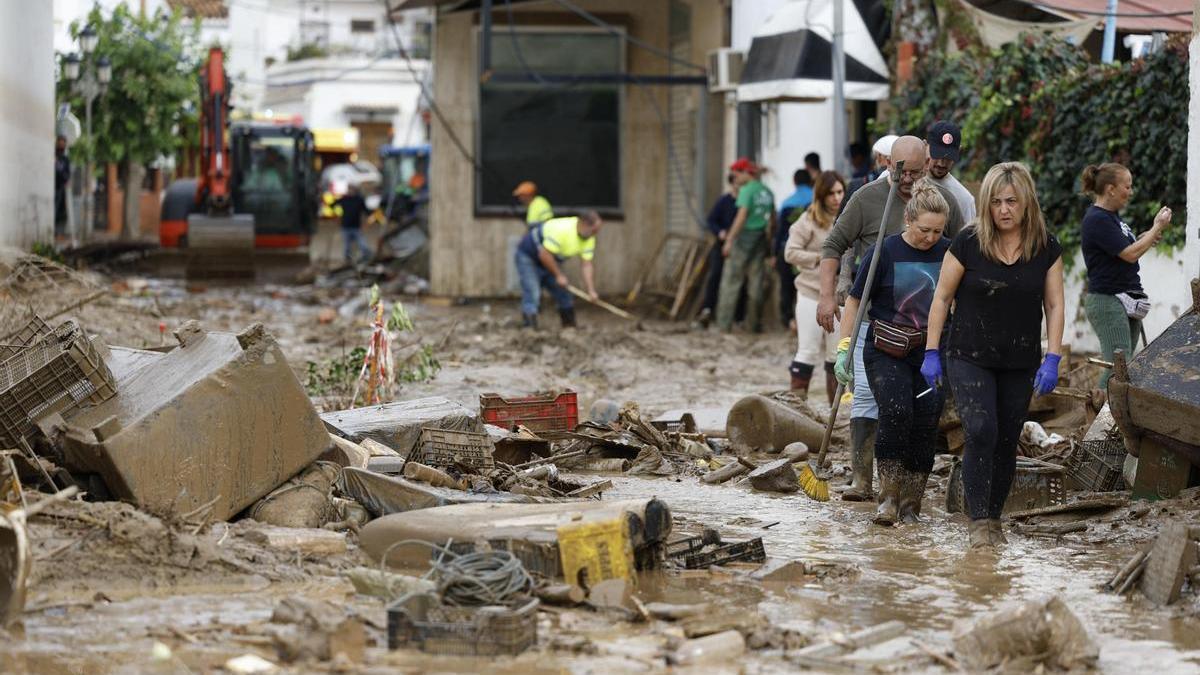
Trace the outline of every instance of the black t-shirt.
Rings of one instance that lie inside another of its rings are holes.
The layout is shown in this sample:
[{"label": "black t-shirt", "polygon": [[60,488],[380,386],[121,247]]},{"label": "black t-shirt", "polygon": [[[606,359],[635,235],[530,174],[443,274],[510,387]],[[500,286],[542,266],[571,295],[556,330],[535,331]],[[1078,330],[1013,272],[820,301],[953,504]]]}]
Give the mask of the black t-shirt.
[{"label": "black t-shirt", "polygon": [[981,252],[975,228],[971,227],[960,232],[951,243],[949,250],[966,269],[957,290],[946,354],[987,368],[1008,369],[1037,368],[1041,359],[1041,330],[1045,281],[1048,271],[1062,255],[1062,249],[1056,238],[1050,235],[1046,246],[1030,260],[1007,265],[989,260]]},{"label": "black t-shirt", "polygon": [[[928,250],[920,250],[908,244],[899,233],[885,238],[869,298],[871,303],[868,314],[871,318],[922,330],[927,329],[929,312],[946,250],[950,247],[950,239],[943,237]],[[873,246],[864,253],[850,296],[862,299],[871,257],[875,251]]]},{"label": "black t-shirt", "polygon": [[1137,262],[1126,262],[1119,257],[1119,253],[1136,241],[1136,236],[1128,225],[1113,212],[1093,204],[1085,213],[1081,228],[1081,246],[1087,271],[1088,290],[1093,293],[1113,295],[1125,292],[1142,292],[1139,274],[1140,267]]}]

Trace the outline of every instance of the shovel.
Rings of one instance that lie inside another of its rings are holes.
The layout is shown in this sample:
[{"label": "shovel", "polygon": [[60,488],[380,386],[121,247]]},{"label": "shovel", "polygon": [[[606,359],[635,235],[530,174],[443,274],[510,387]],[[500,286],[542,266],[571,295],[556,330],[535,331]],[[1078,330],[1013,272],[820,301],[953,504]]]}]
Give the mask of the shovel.
[{"label": "shovel", "polygon": [[[815,461],[803,467],[799,476],[800,488],[811,498],[818,501],[828,501],[829,497],[828,473],[824,469],[825,461],[845,385],[839,382],[836,389],[833,403],[818,455]],[[885,229],[894,201],[898,185],[898,179],[891,182],[875,242],[864,285],[864,295],[868,295],[872,287],[880,256],[883,240],[886,236]],[[852,369],[855,348],[863,319],[870,301],[865,297],[859,304],[850,335],[850,349],[847,359],[848,366]],[[893,167],[891,176],[899,176],[903,173],[904,161],[897,161]]]}]

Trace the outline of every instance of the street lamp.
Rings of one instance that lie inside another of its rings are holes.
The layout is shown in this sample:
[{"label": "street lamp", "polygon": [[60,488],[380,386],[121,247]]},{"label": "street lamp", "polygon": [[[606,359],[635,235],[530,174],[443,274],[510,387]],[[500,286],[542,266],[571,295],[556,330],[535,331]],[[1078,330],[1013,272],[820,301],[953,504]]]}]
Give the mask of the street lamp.
[{"label": "street lamp", "polygon": [[[63,64],[63,76],[72,83],[73,90],[85,100],[85,136],[92,142],[92,106],[95,99],[105,93],[112,79],[112,65],[108,57],[91,58],[98,44],[99,36],[95,29],[89,25],[80,32],[78,37],[81,50],[85,58],[81,59],[78,54],[72,53],[65,58]],[[94,191],[92,185],[92,158],[91,153],[84,164],[82,221],[82,225],[77,225],[73,238],[76,242],[90,236],[91,229],[94,225],[93,204]]]}]

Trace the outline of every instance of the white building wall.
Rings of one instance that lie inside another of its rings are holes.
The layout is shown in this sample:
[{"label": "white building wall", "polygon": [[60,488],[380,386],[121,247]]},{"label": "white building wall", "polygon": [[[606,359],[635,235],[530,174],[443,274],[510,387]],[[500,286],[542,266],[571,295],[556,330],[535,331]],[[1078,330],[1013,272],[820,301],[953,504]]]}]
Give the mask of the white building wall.
[{"label": "white building wall", "polygon": [[[277,64],[267,72],[268,85],[264,102],[275,115],[301,115],[308,126],[316,128],[349,126],[353,120],[346,112],[347,107],[378,108],[396,107],[398,111],[390,120],[396,135],[394,142],[403,146],[427,142],[418,114],[420,99],[419,78],[423,78],[428,69],[428,61],[412,61],[417,78],[402,59],[387,59],[372,63],[367,58],[329,58]],[[377,158],[363,158],[375,162]]]},{"label": "white building wall", "polygon": [[0,211],[4,216],[0,221],[0,244],[26,248],[38,241],[50,241],[53,236],[53,179],[55,86],[54,35],[54,7],[49,3],[0,0],[0,149]]},{"label": "white building wall", "polygon": [[[234,105],[242,110],[261,111],[266,94],[268,69],[286,63],[288,48],[296,48],[320,35],[331,56],[346,58],[377,55],[395,50],[395,44],[382,3],[375,0],[226,0],[229,10],[229,36],[226,45],[230,49],[229,70],[234,83]],[[414,32],[421,22],[432,21],[429,10],[415,10],[404,13],[397,26],[401,42],[408,50],[414,42]],[[353,33],[350,28],[354,20],[374,21],[374,33]]]},{"label": "white building wall", "polygon": [[[823,168],[833,168],[833,101],[815,103],[787,103],[764,105],[762,110],[769,113],[763,117],[762,133],[763,145],[760,160],[770,171],[764,177],[764,181],[780,202],[794,190],[791,177],[795,170],[802,167],[804,154],[815,151],[820,155]],[[732,8],[731,48],[748,53],[754,32],[774,11],[789,0],[734,0]],[[733,129],[736,138],[736,109],[726,121],[726,129]]]}]

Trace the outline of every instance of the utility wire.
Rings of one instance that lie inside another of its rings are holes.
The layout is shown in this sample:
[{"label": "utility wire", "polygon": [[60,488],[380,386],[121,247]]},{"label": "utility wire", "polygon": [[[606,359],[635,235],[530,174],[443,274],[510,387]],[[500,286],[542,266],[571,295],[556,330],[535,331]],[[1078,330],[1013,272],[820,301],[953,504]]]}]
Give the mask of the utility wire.
[{"label": "utility wire", "polygon": [[705,67],[675,56],[668,51],[663,50],[651,44],[630,35],[624,31],[586,11],[569,0],[553,0],[558,4],[566,8],[582,18],[627,42],[643,49],[677,65],[701,72],[707,72]]},{"label": "utility wire", "polygon": [[1081,15],[1102,17],[1113,16],[1117,18],[1162,18],[1192,16],[1193,10],[1173,12],[1155,12],[1133,13],[1121,12],[1111,13],[1104,11],[1085,10],[1061,6],[1035,0],[1016,0],[1022,4],[1039,9],[1047,9]]},{"label": "utility wire", "polygon": [[386,12],[386,17],[390,30],[399,52],[420,88],[421,94],[433,114],[442,126],[453,144],[459,152],[477,171],[495,174],[494,170],[484,166],[466,146],[447,120],[438,106],[424,79],[418,75],[411,58],[402,43],[389,0],[380,0]]}]

